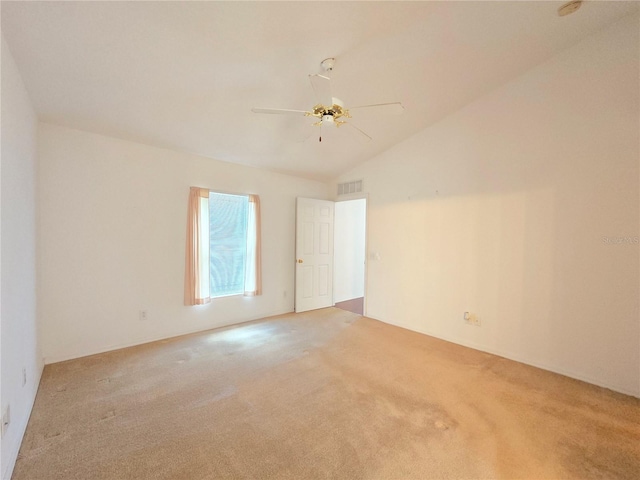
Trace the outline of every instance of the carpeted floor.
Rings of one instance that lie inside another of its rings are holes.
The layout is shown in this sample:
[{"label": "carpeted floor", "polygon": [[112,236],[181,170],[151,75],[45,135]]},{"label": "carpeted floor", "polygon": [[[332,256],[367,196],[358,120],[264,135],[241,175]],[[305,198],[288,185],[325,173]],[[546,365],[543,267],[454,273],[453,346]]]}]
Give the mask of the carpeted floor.
[{"label": "carpeted floor", "polygon": [[260,479],[454,479],[505,478],[558,479],[562,478],[637,479],[640,471],[640,400],[379,322],[345,311],[332,308],[301,314],[291,314],[224,329],[205,332],[47,366],[12,479],[16,480],[179,479],[255,478]]}]

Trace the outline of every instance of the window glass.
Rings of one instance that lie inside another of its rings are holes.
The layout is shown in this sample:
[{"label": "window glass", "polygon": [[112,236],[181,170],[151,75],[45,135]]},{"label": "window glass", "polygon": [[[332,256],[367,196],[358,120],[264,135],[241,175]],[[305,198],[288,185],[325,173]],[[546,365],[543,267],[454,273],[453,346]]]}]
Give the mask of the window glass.
[{"label": "window glass", "polygon": [[212,297],[239,294],[244,292],[247,246],[247,226],[248,200],[247,196],[225,194],[211,192],[209,196],[210,274],[210,291]]}]

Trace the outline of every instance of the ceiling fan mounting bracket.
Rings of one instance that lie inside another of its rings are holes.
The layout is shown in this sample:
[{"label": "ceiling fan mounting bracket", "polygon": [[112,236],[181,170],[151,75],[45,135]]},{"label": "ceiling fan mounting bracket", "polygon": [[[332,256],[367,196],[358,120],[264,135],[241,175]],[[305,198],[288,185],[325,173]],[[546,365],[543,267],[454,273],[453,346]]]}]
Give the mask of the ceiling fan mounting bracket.
[{"label": "ceiling fan mounting bracket", "polygon": [[328,72],[332,71],[335,65],[335,58],[329,57],[331,58],[324,59],[321,63],[321,65],[324,71]]}]

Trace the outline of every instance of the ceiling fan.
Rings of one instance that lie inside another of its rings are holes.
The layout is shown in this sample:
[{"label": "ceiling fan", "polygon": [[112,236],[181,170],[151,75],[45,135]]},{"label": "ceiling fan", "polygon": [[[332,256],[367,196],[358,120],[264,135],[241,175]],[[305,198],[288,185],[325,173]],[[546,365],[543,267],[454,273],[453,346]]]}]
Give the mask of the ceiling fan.
[{"label": "ceiling fan", "polygon": [[[356,132],[363,138],[367,140],[373,139],[347,119],[352,119],[351,110],[366,109],[381,115],[398,114],[403,112],[404,108],[400,102],[374,104],[351,107],[347,109],[341,100],[332,96],[331,89],[331,82],[329,76],[318,74],[310,74],[309,79],[316,96],[317,104],[310,110],[273,109],[259,108],[251,108],[254,113],[301,115],[307,117],[313,117],[317,120],[311,125],[320,127],[319,141],[322,142],[322,127],[334,128],[341,127],[345,125],[351,127],[352,131]],[[320,63],[325,73],[333,70],[335,63],[335,58],[327,58]]]}]

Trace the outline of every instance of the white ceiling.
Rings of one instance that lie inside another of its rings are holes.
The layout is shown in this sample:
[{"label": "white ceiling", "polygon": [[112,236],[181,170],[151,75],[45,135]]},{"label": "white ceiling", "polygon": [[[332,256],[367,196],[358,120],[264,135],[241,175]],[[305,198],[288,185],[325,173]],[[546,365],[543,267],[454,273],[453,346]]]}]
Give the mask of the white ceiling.
[{"label": "white ceiling", "polygon": [[[327,180],[399,142],[619,18],[639,10],[636,2],[586,2],[576,14],[560,18],[555,11],[561,2],[87,2],[2,2],[2,31],[20,69],[38,115],[45,121],[232,162]],[[361,143],[344,128],[331,132],[323,128],[323,142],[319,144],[309,117],[252,114],[251,107],[309,109],[316,103],[307,75],[321,72],[320,61],[331,56],[338,60],[331,76],[335,95],[349,105],[401,101],[406,109],[402,116],[383,118],[367,112],[353,113],[353,123],[374,137],[370,143]]]}]

